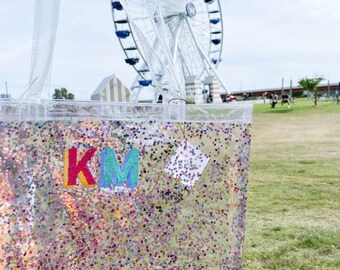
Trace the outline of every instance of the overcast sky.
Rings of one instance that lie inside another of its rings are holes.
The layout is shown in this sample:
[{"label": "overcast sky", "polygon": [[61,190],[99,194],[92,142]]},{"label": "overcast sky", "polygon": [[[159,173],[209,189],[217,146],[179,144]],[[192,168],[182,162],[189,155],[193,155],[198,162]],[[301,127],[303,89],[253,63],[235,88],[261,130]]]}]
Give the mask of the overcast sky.
[{"label": "overcast sky", "polygon": [[[287,87],[291,78],[295,86],[298,79],[307,76],[321,75],[333,82],[339,82],[340,75],[340,0],[221,0],[224,23],[224,45],[221,64],[218,70],[230,90],[250,89],[259,89],[271,87],[280,87],[283,77]],[[89,99],[91,94],[103,78],[114,73],[129,87],[135,76],[134,69],[124,63],[124,55],[115,36],[109,0],[61,0],[61,6],[57,38],[54,56],[51,88],[64,87],[75,94],[77,99]],[[28,86],[32,38],[34,7],[34,0],[0,0],[0,93],[5,93],[5,82],[8,82],[8,88],[13,97],[18,97]]]}]

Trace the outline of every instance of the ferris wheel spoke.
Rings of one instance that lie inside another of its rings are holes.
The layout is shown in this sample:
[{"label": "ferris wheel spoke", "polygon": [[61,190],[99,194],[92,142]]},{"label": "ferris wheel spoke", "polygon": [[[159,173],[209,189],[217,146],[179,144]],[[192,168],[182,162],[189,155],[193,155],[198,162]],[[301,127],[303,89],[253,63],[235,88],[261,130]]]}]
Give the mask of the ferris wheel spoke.
[{"label": "ferris wheel spoke", "polygon": [[183,72],[183,74],[185,74],[184,78],[185,77],[192,76],[191,72],[186,62],[186,61],[183,56],[180,50],[179,49],[180,58],[182,61],[181,60],[181,65]]},{"label": "ferris wheel spoke", "polygon": [[207,23],[202,20],[197,19],[193,19],[191,24],[193,24],[197,26],[198,27],[199,27],[209,30],[211,28],[213,28],[209,25],[207,25]]},{"label": "ferris wheel spoke", "polygon": [[[185,76],[192,76],[196,71],[201,69],[203,63],[199,62],[201,61],[198,55],[196,56],[195,57],[195,52],[192,50],[188,51],[190,47],[192,49],[193,48],[192,44],[188,43],[188,38],[185,43],[179,46],[178,50],[180,59],[181,61],[178,62],[182,63],[185,68],[186,71]],[[186,51],[186,53],[182,52]]]},{"label": "ferris wheel spoke", "polygon": [[198,16],[200,14],[204,14],[205,16],[206,12],[207,11],[197,11]]},{"label": "ferris wheel spoke", "polygon": [[150,18],[148,17],[137,17],[133,19],[135,20],[133,21],[144,21]]},{"label": "ferris wheel spoke", "polygon": [[[198,36],[203,37],[205,37],[200,39],[207,41],[203,43],[202,40],[200,43],[203,48],[209,48],[210,46],[210,35],[208,35],[203,31],[198,30],[200,29],[195,29],[195,34]],[[191,40],[190,32],[191,31],[187,30],[187,34],[190,38]]]},{"label": "ferris wheel spoke", "polygon": [[195,28],[197,29],[193,30],[196,34],[201,35],[203,35],[206,39],[210,39],[210,32],[208,32],[198,28]]}]

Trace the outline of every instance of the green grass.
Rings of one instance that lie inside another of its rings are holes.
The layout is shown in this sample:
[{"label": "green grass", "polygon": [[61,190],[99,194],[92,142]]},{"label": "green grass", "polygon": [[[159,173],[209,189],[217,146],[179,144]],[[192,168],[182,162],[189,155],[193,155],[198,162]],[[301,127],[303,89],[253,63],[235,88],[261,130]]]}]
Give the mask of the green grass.
[{"label": "green grass", "polygon": [[340,269],[340,107],[332,102],[322,101],[315,108],[312,101],[304,100],[298,100],[295,106],[290,108],[279,106],[272,110],[268,104],[254,105],[254,118],[250,180],[248,198],[248,206],[244,269]]},{"label": "green grass", "polygon": [[340,105],[336,105],[333,100],[319,100],[317,106],[314,106],[313,100],[309,99],[301,98],[302,99],[296,99],[295,104],[290,106],[290,109],[285,103],[283,107],[279,102],[273,110],[269,104],[256,104],[254,107],[254,113],[257,114],[265,113],[276,114],[289,114],[298,115],[302,114],[327,113],[340,112]]}]

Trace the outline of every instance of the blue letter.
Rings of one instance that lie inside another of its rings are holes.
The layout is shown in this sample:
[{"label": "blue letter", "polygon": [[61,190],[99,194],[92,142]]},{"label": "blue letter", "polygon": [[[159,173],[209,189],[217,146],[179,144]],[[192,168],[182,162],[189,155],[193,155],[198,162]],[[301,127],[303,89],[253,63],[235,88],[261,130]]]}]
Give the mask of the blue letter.
[{"label": "blue letter", "polygon": [[106,148],[101,154],[100,188],[109,188],[111,185],[116,186],[123,186],[126,182],[127,188],[133,188],[137,187],[138,183],[139,157],[139,150],[134,148],[129,151],[121,167],[118,162],[114,149]]}]

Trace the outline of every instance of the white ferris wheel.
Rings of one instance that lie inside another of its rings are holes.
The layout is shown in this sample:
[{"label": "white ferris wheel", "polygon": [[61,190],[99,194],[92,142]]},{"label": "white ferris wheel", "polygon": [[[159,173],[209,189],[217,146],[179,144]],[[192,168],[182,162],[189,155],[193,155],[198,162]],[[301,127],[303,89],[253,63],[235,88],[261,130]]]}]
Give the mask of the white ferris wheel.
[{"label": "white ferris wheel", "polygon": [[131,88],[134,100],[137,100],[144,87],[152,87],[155,91],[155,97],[161,94],[177,98],[185,99],[186,92],[185,87],[186,79],[193,76],[203,81],[208,76],[213,76],[218,79],[223,89],[228,92],[222,80],[216,71],[220,62],[223,43],[223,25],[220,0],[121,0],[117,1],[111,0],[112,12],[116,35],[126,56],[125,62],[133,67],[137,72],[137,76]]}]

